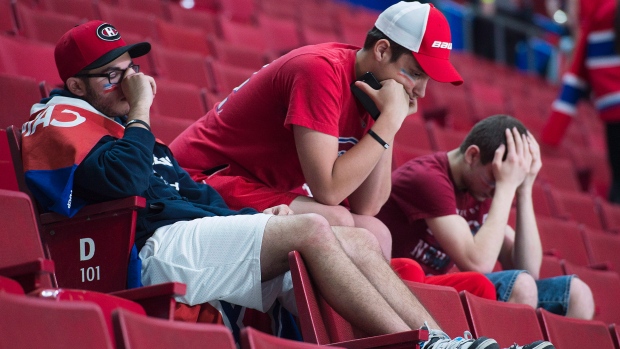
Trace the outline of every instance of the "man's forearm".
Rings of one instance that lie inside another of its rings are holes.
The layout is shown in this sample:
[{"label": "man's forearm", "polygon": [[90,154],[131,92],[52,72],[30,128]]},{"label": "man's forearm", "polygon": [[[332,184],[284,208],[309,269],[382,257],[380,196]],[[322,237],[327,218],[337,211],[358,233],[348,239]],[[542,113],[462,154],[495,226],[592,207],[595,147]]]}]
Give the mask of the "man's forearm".
[{"label": "man's forearm", "polygon": [[391,178],[392,156],[392,150],[390,147],[383,155],[369,176],[349,197],[349,204],[353,213],[372,216],[376,215],[388,199],[391,191]]},{"label": "man's forearm", "polygon": [[538,278],[542,261],[542,248],[533,207],[532,192],[531,187],[526,188],[520,188],[517,195],[517,217],[515,233],[515,241],[513,251],[513,258],[514,268],[526,270],[535,278]]}]

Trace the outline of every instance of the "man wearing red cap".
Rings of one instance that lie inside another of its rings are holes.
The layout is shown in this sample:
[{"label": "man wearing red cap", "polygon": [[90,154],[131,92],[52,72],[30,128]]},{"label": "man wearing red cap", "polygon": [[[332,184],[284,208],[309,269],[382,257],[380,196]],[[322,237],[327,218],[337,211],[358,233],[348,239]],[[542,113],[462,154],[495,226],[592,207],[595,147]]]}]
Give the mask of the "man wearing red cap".
[{"label": "man wearing red cap", "polygon": [[[388,229],[374,217],[389,196],[393,140],[405,117],[418,111],[418,98],[424,97],[428,79],[460,85],[463,80],[448,60],[452,45],[449,26],[445,18],[433,5],[416,2],[399,2],[380,14],[373,29],[368,34],[363,48],[336,43],[307,46],[292,51],[259,70],[177,138],[170,146],[177,159],[195,180],[207,182],[219,191],[232,208],[251,207],[260,210],[279,204],[287,204],[297,213],[320,213],[333,225],[364,227],[376,236],[387,260],[391,253],[391,238]],[[354,84],[370,96],[380,110],[380,116],[375,122],[351,92],[350,84]],[[363,82],[355,81],[367,72],[372,72],[383,87],[376,91]],[[291,192],[307,184],[308,196]],[[347,207],[339,205],[345,201]]]},{"label": "man wearing red cap", "polygon": [[57,43],[55,55],[58,70],[65,83],[65,89],[52,91],[51,97],[33,106],[31,120],[23,125],[23,153],[27,184],[43,208],[71,216],[86,204],[135,195],[146,197],[146,208],[138,212],[136,228],[136,243],[142,263],[141,280],[145,285],[173,281],[187,283],[187,295],[177,297],[178,301],[191,305],[223,301],[264,311],[278,299],[291,311],[295,311],[287,255],[290,250],[300,251],[320,291],[336,311],[358,328],[371,335],[394,333],[421,328],[424,324],[430,331],[429,339],[423,344],[425,349],[438,349],[459,343],[462,349],[497,349],[497,342],[484,336],[474,340],[469,336],[452,340],[438,329],[437,324],[386,262],[376,241],[367,230],[351,227],[332,227],[323,216],[315,214],[294,214],[286,205],[270,207],[259,213],[252,209],[231,210],[212,187],[194,181],[178,164],[168,148],[157,141],[151,132],[149,110],[156,92],[156,84],[152,78],[139,72],[131,59],[149,52],[149,43],[126,45],[112,25],[98,21],[92,21],[69,30]]}]

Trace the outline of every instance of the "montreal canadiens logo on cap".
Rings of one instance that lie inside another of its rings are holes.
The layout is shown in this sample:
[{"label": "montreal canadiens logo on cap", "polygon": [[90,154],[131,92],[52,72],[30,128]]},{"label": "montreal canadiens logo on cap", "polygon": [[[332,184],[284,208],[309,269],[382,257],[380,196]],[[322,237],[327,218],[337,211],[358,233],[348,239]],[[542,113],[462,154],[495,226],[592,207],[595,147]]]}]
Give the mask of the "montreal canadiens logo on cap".
[{"label": "montreal canadiens logo on cap", "polygon": [[105,23],[100,25],[97,29],[97,36],[101,39],[105,41],[115,41],[120,39],[120,34],[116,28],[111,25],[107,23]]}]

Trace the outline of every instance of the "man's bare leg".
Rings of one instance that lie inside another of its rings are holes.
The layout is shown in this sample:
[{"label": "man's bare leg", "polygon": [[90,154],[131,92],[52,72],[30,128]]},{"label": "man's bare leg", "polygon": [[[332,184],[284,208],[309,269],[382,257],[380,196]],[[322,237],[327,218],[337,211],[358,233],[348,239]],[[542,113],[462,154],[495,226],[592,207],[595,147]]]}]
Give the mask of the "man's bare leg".
[{"label": "man's bare leg", "polygon": [[[266,281],[289,270],[287,254],[293,250],[299,250],[322,295],[337,312],[354,325],[368,333],[374,335],[400,332],[412,329],[386,301],[356,266],[346,254],[325,218],[316,214],[305,214],[289,216],[274,216],[268,221],[264,234],[261,255],[262,280]],[[412,313],[420,309],[419,318],[432,320],[423,307],[410,309]],[[383,264],[387,264],[378,253],[378,258]]]},{"label": "man's bare leg", "polygon": [[391,268],[389,264],[384,260],[377,242],[372,240],[372,235],[368,232],[361,229],[353,229],[345,227],[332,227],[336,236],[340,241],[346,253],[374,287],[398,314],[411,328],[416,329],[420,328],[426,320],[430,328],[439,329],[439,327],[428,312]]},{"label": "man's bare leg", "polygon": [[345,207],[339,205],[331,206],[320,204],[310,197],[298,196],[289,206],[296,214],[311,213],[316,213],[326,218],[331,226],[356,227],[365,229],[371,232],[379,242],[384,256],[387,261],[391,259],[392,238],[388,228],[379,220],[376,217],[353,214]]}]

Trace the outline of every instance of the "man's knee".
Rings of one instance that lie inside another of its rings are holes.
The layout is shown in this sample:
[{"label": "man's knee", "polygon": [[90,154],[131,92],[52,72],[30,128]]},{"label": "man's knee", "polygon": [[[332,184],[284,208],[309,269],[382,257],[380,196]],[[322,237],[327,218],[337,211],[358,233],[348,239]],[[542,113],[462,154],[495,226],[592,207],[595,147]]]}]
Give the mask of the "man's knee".
[{"label": "man's knee", "polygon": [[316,248],[321,245],[337,243],[337,240],[328,221],[321,215],[312,213],[307,213],[294,216],[297,221],[296,228],[299,231],[291,232],[291,234],[298,234],[302,246],[308,246],[308,248]]},{"label": "man's knee", "polygon": [[588,285],[579,278],[573,277],[570,286],[569,302],[567,316],[570,317],[585,319],[589,320],[593,318],[594,314],[595,308],[592,292]]},{"label": "man's knee", "polygon": [[526,273],[520,273],[517,277],[513,286],[512,292],[508,302],[514,303],[525,304],[529,305],[534,308],[536,308],[538,303],[538,292],[536,283],[534,279],[530,274]]},{"label": "man's knee", "polygon": [[355,226],[355,222],[352,215],[348,209],[343,206],[338,205],[336,206],[330,206],[328,210],[321,213],[329,222],[332,226],[344,226],[351,227]]},{"label": "man's knee", "polygon": [[348,255],[352,257],[357,256],[363,257],[368,256],[368,252],[374,252],[382,254],[382,249],[376,236],[368,230],[362,228],[348,227],[333,227],[335,234]]}]

